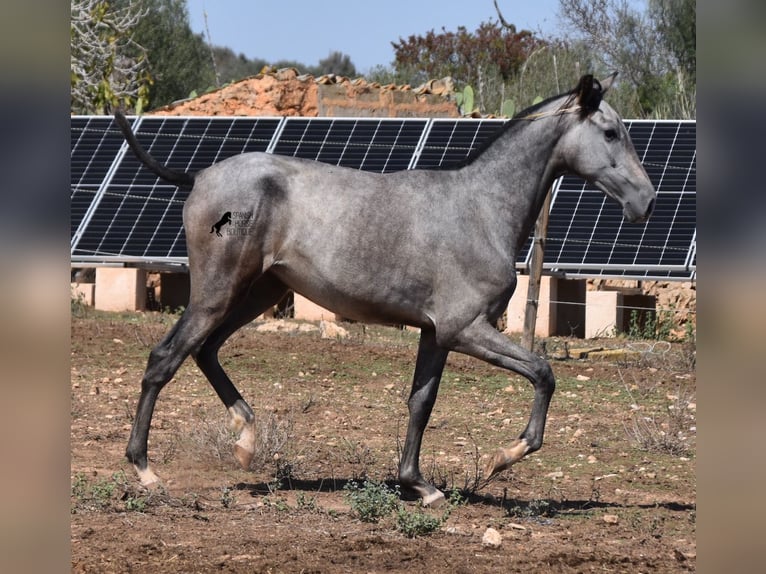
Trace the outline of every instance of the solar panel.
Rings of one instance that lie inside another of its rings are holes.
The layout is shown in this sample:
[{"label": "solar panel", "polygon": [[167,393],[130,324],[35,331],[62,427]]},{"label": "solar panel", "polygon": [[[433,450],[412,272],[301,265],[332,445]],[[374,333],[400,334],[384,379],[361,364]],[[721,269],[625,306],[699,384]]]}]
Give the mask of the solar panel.
[{"label": "solar panel", "polygon": [[113,120],[109,117],[73,116],[70,123],[70,242],[74,239],[82,221],[93,202],[115,159],[124,141],[122,135],[114,130]]},{"label": "solar panel", "polygon": [[[140,163],[131,152],[117,159],[112,176],[96,200],[97,204],[72,250],[73,258],[119,259],[126,260],[164,260],[184,262],[187,254],[182,222],[182,209],[189,190],[181,190],[160,180]],[[197,171],[233,155],[250,151],[266,151],[281,120],[277,118],[188,118],[155,116],[141,118],[134,130],[141,145],[162,164],[185,171]]]},{"label": "solar panel", "polygon": [[413,167],[429,169],[454,165],[465,159],[470,153],[480,147],[482,143],[504,125],[505,120],[491,119],[433,119],[430,124],[417,155],[416,162]]},{"label": "solar panel", "polygon": [[325,163],[381,173],[404,170],[409,167],[415,150],[428,123],[427,119],[362,119],[292,118],[287,119],[273,148],[272,153],[320,161]]},{"label": "solar panel", "polygon": [[696,258],[690,258],[690,254],[696,247],[696,121],[639,121],[626,122],[637,152],[657,192],[657,203],[653,214],[647,224],[629,224],[623,219],[621,208],[600,191],[574,176],[565,176],[555,188],[549,221],[544,265],[544,269],[573,276],[584,276],[685,279],[690,277],[696,266]]},{"label": "solar panel", "polygon": [[[563,177],[554,186],[544,266],[547,273],[582,276],[685,279],[696,276],[696,121],[641,121],[626,122],[639,155],[658,192],[656,211],[647,225],[625,224],[620,207],[577,177]],[[403,169],[448,167],[462,161],[505,124],[503,119],[285,118],[239,117],[145,117],[134,119],[138,140],[159,161],[176,169],[196,171],[232,155],[255,150],[311,159],[363,170],[389,172]],[[72,261],[160,261],[185,263],[187,255],[181,215],[186,192],[158,180],[128,150],[110,117],[72,117],[71,151]],[[516,266],[524,270],[528,265],[530,240],[526,242]]]}]

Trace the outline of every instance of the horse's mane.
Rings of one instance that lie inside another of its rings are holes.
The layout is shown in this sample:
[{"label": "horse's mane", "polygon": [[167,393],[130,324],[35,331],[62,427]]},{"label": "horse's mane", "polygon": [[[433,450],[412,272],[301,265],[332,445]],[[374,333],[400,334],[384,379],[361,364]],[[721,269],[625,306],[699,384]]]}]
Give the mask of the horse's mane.
[{"label": "horse's mane", "polygon": [[573,97],[577,94],[579,86],[570,91],[550,97],[519,112],[507,121],[487,138],[482,144],[463,159],[457,162],[442,166],[428,167],[423,169],[442,171],[455,170],[459,169],[471,164],[480,156],[497,140],[508,132],[515,129],[520,129],[526,122],[531,121],[526,117],[536,113],[552,102],[561,98],[568,97],[562,106],[563,109],[570,104]]}]

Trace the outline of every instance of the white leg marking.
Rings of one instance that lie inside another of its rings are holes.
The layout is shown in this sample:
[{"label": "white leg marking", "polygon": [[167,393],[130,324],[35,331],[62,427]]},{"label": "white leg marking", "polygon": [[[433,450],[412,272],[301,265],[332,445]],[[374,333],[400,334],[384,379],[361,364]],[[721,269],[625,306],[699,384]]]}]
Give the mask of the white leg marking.
[{"label": "white leg marking", "polygon": [[159,478],[147,465],[147,469],[140,469],[135,464],[134,467],[137,473],[142,486],[146,487],[150,487],[155,485],[159,483]]},{"label": "white leg marking", "polygon": [[518,439],[507,449],[499,448],[494,457],[489,460],[485,470],[485,474],[487,478],[509,468],[524,457],[529,451],[529,446],[526,439]]},{"label": "white leg marking", "polygon": [[255,425],[254,421],[248,424],[246,420],[238,411],[234,405],[229,410],[231,416],[229,427],[232,431],[240,433],[239,439],[235,442],[234,453],[235,457],[240,465],[244,470],[248,470],[255,451]]},{"label": "white leg marking", "polygon": [[230,414],[229,427],[230,430],[235,433],[240,433],[246,424],[246,419],[239,413],[235,406],[228,408]]},{"label": "white leg marking", "polygon": [[437,489],[432,493],[422,497],[422,506],[429,506],[433,508],[437,508],[441,506],[446,501],[445,496],[441,491]]}]

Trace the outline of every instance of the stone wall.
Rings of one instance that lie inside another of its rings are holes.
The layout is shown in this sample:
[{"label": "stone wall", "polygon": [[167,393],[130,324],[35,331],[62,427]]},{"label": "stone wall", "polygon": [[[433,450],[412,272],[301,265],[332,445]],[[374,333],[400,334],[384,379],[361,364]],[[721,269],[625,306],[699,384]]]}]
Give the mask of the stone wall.
[{"label": "stone wall", "polygon": [[151,115],[202,116],[292,116],[317,117],[458,117],[458,110],[452,95],[452,82],[448,79],[428,82],[417,88],[408,86],[384,85],[332,75],[316,78],[310,75],[299,75],[295,69],[290,68],[274,71],[269,71],[239,81],[193,99],[180,101],[152,112]]}]

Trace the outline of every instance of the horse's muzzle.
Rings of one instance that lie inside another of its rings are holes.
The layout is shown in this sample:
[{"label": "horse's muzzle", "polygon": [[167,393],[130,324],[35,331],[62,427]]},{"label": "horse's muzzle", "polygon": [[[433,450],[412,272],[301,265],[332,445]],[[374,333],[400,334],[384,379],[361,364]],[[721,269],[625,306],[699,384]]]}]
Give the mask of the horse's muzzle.
[{"label": "horse's muzzle", "polygon": [[656,199],[652,198],[643,212],[638,212],[635,208],[633,204],[629,204],[625,205],[623,212],[626,220],[632,223],[643,223],[647,221],[651,215],[654,209],[656,203]]}]

